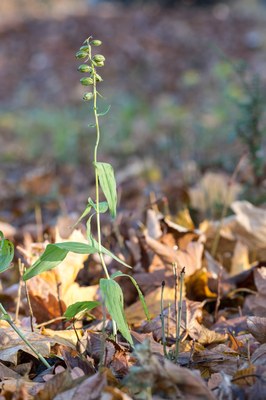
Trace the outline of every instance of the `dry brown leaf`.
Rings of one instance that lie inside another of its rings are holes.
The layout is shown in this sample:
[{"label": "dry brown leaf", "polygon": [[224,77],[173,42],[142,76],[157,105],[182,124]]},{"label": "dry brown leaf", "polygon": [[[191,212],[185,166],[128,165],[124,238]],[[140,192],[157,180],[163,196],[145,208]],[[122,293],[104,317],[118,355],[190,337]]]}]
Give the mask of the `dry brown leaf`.
[{"label": "dry brown leaf", "polygon": [[255,365],[262,365],[266,367],[266,343],[265,343],[261,345],[254,351],[254,352],[251,357],[251,363]]},{"label": "dry brown leaf", "polygon": [[[139,299],[137,302],[131,305],[125,309],[125,313],[127,321],[130,325],[140,325],[146,318],[141,301]],[[161,303],[161,288],[159,287],[145,296],[145,300],[151,317],[152,318],[160,313]],[[174,296],[174,288],[164,287],[164,300],[165,304],[173,302]]]},{"label": "dry brown leaf", "polygon": [[248,247],[240,241],[238,240],[235,247],[231,265],[230,274],[232,276],[236,275],[250,268],[249,256]]},{"label": "dry brown leaf", "polygon": [[244,386],[248,385],[250,386],[254,384],[256,380],[255,374],[256,368],[254,365],[250,365],[249,367],[243,369],[239,369],[233,376],[233,382],[238,384],[239,385],[244,385]]},{"label": "dry brown leaf", "polygon": [[237,198],[242,189],[240,185],[234,182],[232,184],[230,177],[224,174],[220,173],[207,172],[198,183],[195,187],[189,189],[189,194],[191,202],[191,207],[198,209],[203,212],[207,212],[214,211],[215,207],[219,204],[224,204],[228,206]]},{"label": "dry brown leaf", "polygon": [[24,379],[20,381],[16,379],[8,379],[1,382],[0,385],[1,395],[2,393],[4,395],[3,399],[10,399],[10,396],[5,397],[5,394],[12,393],[10,394],[14,395],[18,394],[21,395],[21,389],[22,389],[24,393],[25,397],[15,397],[16,399],[23,400],[31,400],[33,399],[33,395],[31,394],[38,385],[37,383],[31,381],[27,381]]},{"label": "dry brown leaf", "polygon": [[76,345],[78,341],[78,340],[77,336],[82,337],[82,331],[77,329],[75,330],[71,329],[65,330],[54,330],[46,328],[43,328],[41,331],[42,335],[53,339],[56,343],[70,347],[73,349],[76,349]]},{"label": "dry brown leaf", "polygon": [[222,400],[233,400],[233,392],[232,388],[231,377],[223,372],[221,373],[216,373],[212,374],[208,382],[208,386],[210,390],[214,393],[217,399]]},{"label": "dry brown leaf", "polygon": [[9,379],[19,379],[21,376],[16,372],[6,366],[2,363],[0,361],[0,380]]},{"label": "dry brown leaf", "polygon": [[[17,365],[17,354],[20,349],[36,357],[35,353],[34,353],[16,333],[13,329],[9,328],[0,328],[0,337],[7,336],[8,340],[4,343],[1,343],[0,354],[0,360],[7,361]],[[43,357],[49,357],[50,353],[50,347],[55,344],[54,340],[43,336],[39,333],[35,332],[24,331],[23,333],[28,340]]]},{"label": "dry brown leaf", "polygon": [[266,267],[260,267],[262,268],[258,268],[254,269],[254,278],[255,284],[260,295],[265,296],[266,296]]},{"label": "dry brown leaf", "polygon": [[266,249],[266,210],[261,208],[256,207],[247,201],[236,201],[230,206],[236,215],[236,220],[239,226],[239,229],[236,233],[239,237],[243,236],[243,242],[247,244],[250,248],[255,249]]},{"label": "dry brown leaf", "polygon": [[266,343],[266,318],[264,318],[253,316],[251,316],[247,318],[247,326],[250,333],[261,343]]},{"label": "dry brown leaf", "polygon": [[94,375],[86,379],[81,383],[75,387],[71,389],[58,394],[53,400],[94,400],[100,398],[101,394],[106,386],[107,382],[105,375],[98,372]]},{"label": "dry brown leaf", "polygon": [[121,391],[120,389],[109,386],[106,386],[103,391],[101,395],[100,400],[133,400],[129,395]]},{"label": "dry brown leaf", "polygon": [[186,270],[186,276],[192,275],[196,270],[200,268],[202,264],[203,244],[199,242],[190,242],[185,250],[179,250],[161,243],[145,234],[145,239],[147,244],[152,251],[162,259],[162,260],[168,267],[172,268],[174,262],[175,264],[176,262],[179,273],[184,266]]},{"label": "dry brown leaf", "polygon": [[198,270],[193,274],[185,279],[186,289],[186,293],[189,298],[195,300],[202,301],[206,299],[207,298],[216,298],[217,294],[212,292],[209,288],[208,283],[209,278],[211,277],[209,273],[207,272],[205,268],[203,268]]},{"label": "dry brown leaf", "polygon": [[41,385],[40,384],[41,388],[36,395],[35,394],[34,400],[53,400],[57,394],[58,394],[67,390],[72,387],[73,387],[73,379],[70,372],[68,370],[64,370],[63,372],[55,374],[50,379],[45,382],[46,383]]},{"label": "dry brown leaf", "polygon": [[162,232],[158,216],[158,212],[157,214],[153,209],[149,209],[148,211],[147,209],[146,225],[148,233],[148,235],[154,239],[158,239],[162,234]]},{"label": "dry brown leaf", "polygon": [[214,400],[213,396],[198,373],[176,365],[166,359],[159,358],[152,354],[148,345],[146,342],[136,348],[135,352],[139,362],[140,366],[130,370],[126,383],[131,387],[132,392],[150,387],[153,395],[156,395],[160,393],[160,398],[165,399],[185,398],[187,400],[197,400],[201,399],[210,400]]}]

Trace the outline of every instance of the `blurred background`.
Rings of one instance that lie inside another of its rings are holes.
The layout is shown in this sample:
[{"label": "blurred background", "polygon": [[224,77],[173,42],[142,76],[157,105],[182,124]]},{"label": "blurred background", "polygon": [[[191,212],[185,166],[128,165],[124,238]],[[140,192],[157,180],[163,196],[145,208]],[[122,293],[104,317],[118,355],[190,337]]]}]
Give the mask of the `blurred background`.
[{"label": "blurred background", "polygon": [[136,0],[114,1],[92,0],[0,0],[0,203],[0,220],[22,227],[36,220],[36,204],[41,207],[43,221],[50,221],[62,210],[67,213],[81,210],[93,184],[92,156],[95,134],[88,124],[93,120],[88,104],[82,101],[83,89],[79,82],[78,63],[74,56],[86,37],[92,36],[103,41],[101,52],[106,58],[106,63],[101,72],[104,81],[101,85],[101,92],[104,96],[101,107],[104,112],[111,104],[110,112],[102,119],[102,139],[99,158],[112,163],[116,169],[121,205],[132,210],[144,195],[147,199],[152,191],[159,196],[167,196],[173,210],[178,209],[179,203],[188,201],[185,185],[195,185],[206,170],[221,171],[230,175],[242,159],[238,178],[249,187],[255,187],[254,194],[248,189],[245,194],[255,203],[265,201],[265,123],[266,39],[266,2],[262,0],[230,0],[226,1],[202,0]]}]

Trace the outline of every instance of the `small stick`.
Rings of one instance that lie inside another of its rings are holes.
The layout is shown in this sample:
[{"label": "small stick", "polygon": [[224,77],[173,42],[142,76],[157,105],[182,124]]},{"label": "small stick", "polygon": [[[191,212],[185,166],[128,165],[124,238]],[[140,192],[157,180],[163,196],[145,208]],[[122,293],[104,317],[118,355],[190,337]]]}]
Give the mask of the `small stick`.
[{"label": "small stick", "polygon": [[48,362],[45,359],[31,344],[27,339],[21,330],[15,325],[10,316],[5,309],[1,303],[0,304],[0,310],[2,313],[1,319],[6,321],[11,327],[25,343],[34,353],[38,358],[46,367],[46,368],[50,368],[50,366]]},{"label": "small stick", "polygon": [[180,273],[180,293],[178,307],[178,314],[176,330],[177,331],[176,338],[175,357],[175,361],[177,364],[177,361],[179,353],[179,347],[181,338],[180,333],[181,326],[182,310],[182,304],[183,288],[185,272],[185,267],[183,267]]},{"label": "small stick", "polygon": [[161,288],[161,300],[160,305],[161,311],[160,315],[162,328],[162,339],[164,355],[167,359],[166,341],[165,334],[165,327],[164,318],[163,309],[164,311],[163,297],[165,285],[165,281],[162,281]]},{"label": "small stick", "polygon": [[59,320],[64,320],[67,318],[63,317],[57,317],[55,318],[54,318],[48,321],[41,323],[37,325],[36,324],[36,328],[40,328],[53,323],[54,322],[61,321]]}]

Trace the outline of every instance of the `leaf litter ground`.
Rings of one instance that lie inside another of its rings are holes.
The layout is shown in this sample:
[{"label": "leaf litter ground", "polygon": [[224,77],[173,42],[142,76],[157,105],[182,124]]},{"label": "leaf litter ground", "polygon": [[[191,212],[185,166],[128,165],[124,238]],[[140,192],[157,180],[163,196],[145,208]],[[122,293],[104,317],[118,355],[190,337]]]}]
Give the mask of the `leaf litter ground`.
[{"label": "leaf litter ground", "polygon": [[[266,263],[266,212],[264,207],[256,207],[247,201],[236,200],[242,188],[237,184],[228,192],[230,179],[224,174],[206,174],[193,185],[186,185],[183,175],[174,173],[157,187],[148,187],[143,176],[124,176],[120,183],[120,209],[116,222],[103,221],[104,245],[132,267],[132,274],[144,293],[151,319],[147,321],[136,291],[124,276],[118,278],[125,296],[125,312],[135,347],[134,351],[121,336],[114,340],[109,316],[99,306],[73,324],[61,317],[72,302],[87,300],[101,301],[99,293],[99,283],[102,273],[98,256],[87,256],[70,253],[58,267],[28,281],[26,289],[23,284],[18,301],[18,257],[27,266],[31,266],[50,242],[85,241],[82,223],[73,232],[69,228],[76,220],[76,215],[58,216],[58,199],[47,197],[44,204],[42,198],[52,191],[55,171],[49,167],[42,167],[32,171],[32,167],[23,166],[22,180],[17,167],[3,181],[3,207],[0,228],[16,245],[16,266],[2,274],[1,300],[13,317],[19,303],[17,323],[28,339],[49,362],[51,366],[47,371],[3,320],[0,325],[0,365],[1,395],[3,399],[136,399],[216,399],[265,399],[266,383]],[[58,185],[60,196],[64,194],[67,203],[61,207],[72,211],[82,209],[87,192],[83,171],[65,165],[61,171]],[[176,322],[179,303],[180,283],[176,281],[173,270],[175,262],[178,278],[183,267],[185,272],[180,331],[179,351],[176,356],[177,327]],[[220,221],[216,203],[222,200],[231,208],[231,215]],[[111,274],[122,268],[106,254],[105,260]],[[162,281],[164,282],[163,305],[161,310]],[[14,180],[20,185],[14,196]],[[190,212],[192,208],[198,212],[192,218]],[[33,317],[29,315],[29,296]],[[144,195],[145,191],[151,192],[150,198]],[[205,17],[200,13],[199,22]],[[75,182],[74,189],[68,182]],[[149,46],[153,43],[148,36]]]}]

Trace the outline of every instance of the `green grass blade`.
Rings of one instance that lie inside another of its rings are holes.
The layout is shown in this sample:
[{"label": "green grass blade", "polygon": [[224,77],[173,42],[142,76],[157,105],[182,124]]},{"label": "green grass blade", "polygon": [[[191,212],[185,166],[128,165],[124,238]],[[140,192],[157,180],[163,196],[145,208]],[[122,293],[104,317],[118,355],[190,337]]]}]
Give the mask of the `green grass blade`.
[{"label": "green grass blade", "polygon": [[133,342],[126,320],[124,312],[124,306],[123,293],[119,284],[112,279],[100,279],[100,289],[103,296],[103,299],[106,307],[113,320],[115,321],[119,330],[125,339],[133,346]]}]

